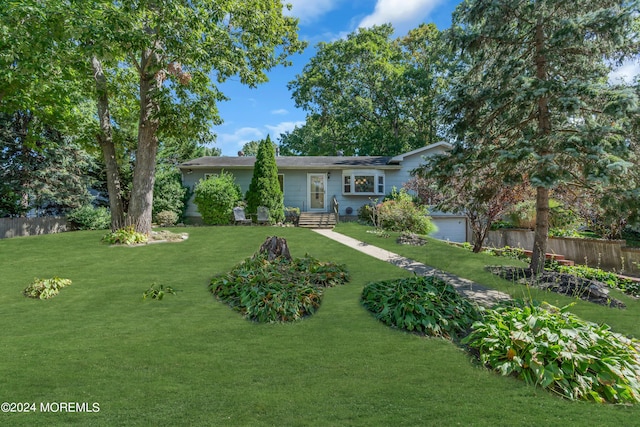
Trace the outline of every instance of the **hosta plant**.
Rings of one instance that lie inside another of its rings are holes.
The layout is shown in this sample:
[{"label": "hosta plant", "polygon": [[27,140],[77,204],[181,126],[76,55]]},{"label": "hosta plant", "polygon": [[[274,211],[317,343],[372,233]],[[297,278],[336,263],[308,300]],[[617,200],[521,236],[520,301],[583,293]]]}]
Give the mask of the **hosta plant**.
[{"label": "hosta plant", "polygon": [[479,313],[477,307],[460,295],[449,283],[435,276],[415,276],[410,278],[373,282],[365,286],[362,295],[362,303],[377,318],[387,325],[398,328],[423,333],[430,336],[453,338],[463,336],[474,321],[478,319]]},{"label": "hosta plant", "polygon": [[134,245],[135,244],[147,243],[148,237],[144,234],[137,232],[133,226],[128,226],[109,233],[104,236],[102,241],[109,244]]},{"label": "hosta plant", "polygon": [[42,299],[48,299],[56,296],[59,292],[59,290],[72,284],[71,280],[57,277],[47,279],[36,279],[24,289],[23,294],[24,295],[31,298]]},{"label": "hosta plant", "polygon": [[263,254],[245,260],[228,273],[212,278],[210,289],[219,301],[224,302],[247,318],[256,321],[265,323],[294,321],[312,314],[319,308],[324,288],[345,283],[350,279],[344,266],[320,261],[307,255],[305,258],[291,260],[281,257],[270,260]]},{"label": "hosta plant", "polygon": [[476,322],[471,333],[462,342],[476,350],[482,363],[503,375],[514,375],[529,384],[539,386],[572,400],[590,400],[598,402],[625,403],[635,403],[640,401],[640,356],[638,343],[622,335],[612,332],[608,326],[587,322],[568,312],[569,305],[560,309],[547,305],[542,306],[519,301],[497,307],[486,312],[482,321]]},{"label": "hosta plant", "polygon": [[169,286],[165,286],[161,284],[159,285],[153,283],[143,294],[143,300],[146,300],[148,298],[158,300],[162,300],[165,294],[169,294],[176,295],[176,290]]}]

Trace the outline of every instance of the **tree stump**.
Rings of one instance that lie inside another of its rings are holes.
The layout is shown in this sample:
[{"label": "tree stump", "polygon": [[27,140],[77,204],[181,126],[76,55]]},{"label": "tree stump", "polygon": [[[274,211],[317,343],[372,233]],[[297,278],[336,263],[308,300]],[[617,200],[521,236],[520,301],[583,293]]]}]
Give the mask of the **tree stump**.
[{"label": "tree stump", "polygon": [[282,257],[288,260],[292,258],[289,251],[286,239],[277,237],[277,236],[267,237],[267,238],[258,251],[256,255],[266,255],[268,260],[272,260],[279,257]]}]

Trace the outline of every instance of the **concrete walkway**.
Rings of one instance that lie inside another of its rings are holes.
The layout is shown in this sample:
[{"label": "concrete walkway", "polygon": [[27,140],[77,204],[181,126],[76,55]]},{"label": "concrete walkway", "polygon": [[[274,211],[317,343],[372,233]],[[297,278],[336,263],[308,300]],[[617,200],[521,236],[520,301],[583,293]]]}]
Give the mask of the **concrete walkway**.
[{"label": "concrete walkway", "polygon": [[481,285],[466,279],[445,272],[439,271],[434,268],[405,257],[336,232],[331,229],[313,229],[313,231],[326,237],[373,257],[390,263],[399,267],[415,273],[418,275],[433,275],[448,281],[463,296],[484,306],[489,307],[500,301],[508,300],[512,298],[505,293],[487,288]]}]

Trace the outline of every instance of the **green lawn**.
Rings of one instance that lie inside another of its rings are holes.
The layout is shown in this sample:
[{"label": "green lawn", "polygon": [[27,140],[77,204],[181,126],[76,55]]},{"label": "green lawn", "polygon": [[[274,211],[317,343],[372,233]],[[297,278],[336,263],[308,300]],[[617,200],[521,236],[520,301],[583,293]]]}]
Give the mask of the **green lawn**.
[{"label": "green lawn", "polygon": [[[185,242],[134,247],[109,247],[99,243],[102,232],[79,232],[35,237],[0,240],[0,321],[2,325],[0,360],[0,402],[16,402],[98,402],[101,410],[96,413],[0,413],[0,425],[269,425],[351,425],[516,426],[633,425],[640,414],[639,408],[570,402],[475,366],[470,356],[446,340],[427,339],[387,328],[366,312],[359,303],[360,292],[368,281],[406,277],[409,273],[348,248],[305,229],[253,227],[202,227],[187,229],[191,237]],[[346,263],[353,279],[348,285],[327,289],[321,308],[313,317],[293,324],[255,325],[215,300],[206,287],[212,276],[226,271],[256,250],[267,236],[274,234],[286,238],[294,257],[308,253],[318,259]],[[374,237],[355,224],[342,224],[336,229],[410,255],[424,262],[516,294],[523,291],[481,271],[485,258],[433,241],[418,249],[398,245],[393,240]],[[636,302],[623,312],[578,303],[575,312],[594,321],[605,321],[625,333],[640,337]],[[36,277],[68,277],[74,283],[48,302],[26,299],[20,292]],[[153,282],[181,290],[161,301],[142,300],[142,294]],[[492,264],[503,260],[491,257]]]}]

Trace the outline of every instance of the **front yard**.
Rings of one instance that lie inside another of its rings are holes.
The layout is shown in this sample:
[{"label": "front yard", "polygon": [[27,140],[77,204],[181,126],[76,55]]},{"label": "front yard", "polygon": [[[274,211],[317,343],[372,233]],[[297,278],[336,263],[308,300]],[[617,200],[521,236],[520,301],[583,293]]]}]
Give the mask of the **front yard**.
[{"label": "front yard", "polygon": [[[202,227],[186,229],[190,236],[185,242],[132,247],[110,247],[99,242],[103,232],[78,232],[0,241],[0,317],[3,326],[0,359],[0,394],[3,402],[36,402],[80,402],[99,403],[99,412],[1,413],[0,422],[5,425],[360,425],[633,425],[640,413],[638,408],[567,401],[478,367],[467,354],[448,341],[423,338],[388,328],[376,320],[360,305],[360,295],[367,282],[411,276],[407,272],[348,248],[305,229],[252,227]],[[253,254],[268,235],[286,237],[293,256],[309,254],[318,259],[346,264],[352,279],[347,285],[326,289],[320,309],[311,317],[289,324],[259,324],[248,321],[212,296],[207,287],[213,276],[230,270],[236,263]],[[500,279],[483,270],[484,264],[510,262],[503,259],[480,255],[431,240],[423,247],[399,246],[393,238],[378,238],[357,224],[340,224],[336,230],[520,297],[530,294],[560,307],[573,300],[558,295],[538,294]],[[572,311],[586,319],[610,324],[614,330],[640,338],[638,302],[621,295],[628,308],[623,311],[578,302]],[[44,301],[27,299],[20,293],[36,276],[70,278],[73,283],[54,298]],[[162,301],[141,298],[153,283],[177,289],[177,295],[166,295]]]}]

